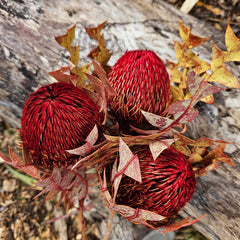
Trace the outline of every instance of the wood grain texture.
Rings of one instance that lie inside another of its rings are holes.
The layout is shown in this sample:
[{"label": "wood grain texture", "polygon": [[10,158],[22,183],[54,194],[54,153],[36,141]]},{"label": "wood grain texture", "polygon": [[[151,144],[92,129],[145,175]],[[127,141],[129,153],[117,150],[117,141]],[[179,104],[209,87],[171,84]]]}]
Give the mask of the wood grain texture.
[{"label": "wood grain texture", "polygon": [[[44,84],[55,81],[46,72],[58,69],[60,66],[67,65],[67,53],[55,42],[54,37],[64,33],[68,28],[77,22],[76,43],[80,45],[81,65],[89,61],[85,56],[97,44],[85,34],[84,28],[99,24],[107,18],[108,22],[104,32],[108,48],[112,49],[113,55],[110,61],[110,65],[114,64],[119,57],[127,50],[138,49],[150,49],[156,52],[163,60],[168,59],[175,61],[175,55],[173,45],[174,40],[180,40],[178,32],[178,19],[193,29],[193,33],[211,38],[219,48],[224,48],[224,33],[217,30],[194,18],[179,11],[162,1],[152,0],[115,1],[111,0],[71,0],[67,1],[61,0],[49,0],[13,1],[2,0],[0,4],[0,117],[15,127],[20,127],[20,120],[22,108],[29,94]],[[227,150],[236,165],[235,169],[222,163],[220,169],[211,173],[207,176],[198,179],[198,186],[192,199],[182,211],[182,216],[192,216],[196,218],[206,214],[210,215],[193,226],[207,237],[214,240],[240,239],[240,173],[239,146],[229,145]],[[240,143],[240,90],[230,90],[223,93],[216,94],[216,100],[214,105],[199,104],[200,114],[194,123],[189,126],[188,135],[196,138],[204,135],[211,138]],[[205,60],[211,60],[211,46],[210,42],[196,49]],[[240,79],[240,65],[230,64],[229,67],[236,77]]]}]

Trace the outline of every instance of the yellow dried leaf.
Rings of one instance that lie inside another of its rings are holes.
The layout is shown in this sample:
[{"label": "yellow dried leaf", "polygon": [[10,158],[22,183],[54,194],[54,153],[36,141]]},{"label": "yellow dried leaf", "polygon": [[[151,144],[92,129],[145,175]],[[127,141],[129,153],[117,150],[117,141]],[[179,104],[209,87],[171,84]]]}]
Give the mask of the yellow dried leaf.
[{"label": "yellow dried leaf", "polygon": [[185,54],[190,57],[199,64],[194,67],[193,68],[193,69],[196,74],[200,74],[205,72],[209,70],[211,66],[210,64],[205,61],[201,59],[193,52],[191,51],[193,50],[187,50],[189,51]]},{"label": "yellow dried leaf", "polygon": [[182,76],[182,72],[179,70],[178,69],[178,64],[175,63],[168,60],[167,59],[168,69],[169,67],[170,80],[171,82],[180,83],[181,81]]},{"label": "yellow dried leaf", "polygon": [[74,65],[78,65],[79,61],[79,46],[71,46],[67,49],[70,53],[70,57],[69,59]]},{"label": "yellow dried leaf", "polygon": [[83,87],[85,87],[85,85],[87,77],[85,73],[89,73],[91,68],[91,63],[90,63],[88,64],[87,64],[81,67],[77,67],[77,66],[72,69],[71,70],[72,73],[78,76],[76,86],[80,88]]},{"label": "yellow dried leaf", "polygon": [[213,104],[214,103],[214,99],[213,95],[210,95],[202,99],[201,100],[201,101],[209,104]]},{"label": "yellow dried leaf", "polygon": [[183,44],[177,41],[175,41],[174,45],[177,61],[178,59],[178,63],[179,67],[186,67],[190,68],[194,67],[198,65],[198,62],[195,60],[190,56],[185,53],[184,46]]},{"label": "yellow dried leaf", "polygon": [[171,89],[172,103],[174,103],[180,100],[183,100],[184,99],[184,95],[182,89],[177,88],[179,87],[171,86],[170,89]]},{"label": "yellow dried leaf", "polygon": [[224,57],[226,53],[227,52],[223,51],[220,49],[212,42],[212,55],[211,70],[214,71],[218,68],[223,64],[224,64]]},{"label": "yellow dried leaf", "polygon": [[67,33],[63,35],[54,38],[56,39],[56,40],[59,44],[70,52],[70,56],[69,60],[75,65],[78,65],[79,59],[79,47],[77,46],[73,46],[71,45],[75,37],[75,32],[76,24],[71,27],[72,28],[67,29]]},{"label": "yellow dried leaf", "polygon": [[101,30],[103,29],[107,21],[104,21],[104,22],[100,24],[96,27],[88,28],[86,28],[86,31],[90,37],[98,41],[99,41],[100,35]]},{"label": "yellow dried leaf", "polygon": [[228,70],[224,64],[223,65],[217,68],[206,80],[206,81],[211,82],[217,82],[225,86],[232,88],[240,88],[240,85],[238,81],[232,73]]},{"label": "yellow dried leaf", "polygon": [[71,44],[73,41],[75,36],[75,32],[76,24],[71,27],[72,28],[67,29],[67,33],[63,35],[56,37],[55,38],[58,43],[63,47],[66,49],[68,49],[71,45]]},{"label": "yellow dried leaf", "polygon": [[191,29],[186,27],[181,21],[177,21],[179,22],[179,29],[180,35],[184,43],[183,46],[183,50],[184,50],[198,46],[204,43],[209,40],[209,38],[205,38],[197,36],[191,33]]},{"label": "yellow dried leaf", "polygon": [[240,39],[238,39],[232,30],[229,24],[228,25],[226,31],[225,37],[225,41],[227,49],[227,54],[225,54],[225,59],[224,57],[225,62],[230,61],[240,61]]}]

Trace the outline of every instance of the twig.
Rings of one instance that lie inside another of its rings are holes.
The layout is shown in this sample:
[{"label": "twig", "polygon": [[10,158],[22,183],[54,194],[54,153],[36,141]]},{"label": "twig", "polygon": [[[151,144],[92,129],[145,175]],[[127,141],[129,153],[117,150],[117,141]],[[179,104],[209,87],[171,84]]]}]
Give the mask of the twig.
[{"label": "twig", "polygon": [[108,216],[108,221],[105,234],[104,233],[104,237],[103,240],[108,240],[109,238],[109,236],[111,232],[111,228],[114,214],[114,210],[112,209],[110,209],[109,218]]}]

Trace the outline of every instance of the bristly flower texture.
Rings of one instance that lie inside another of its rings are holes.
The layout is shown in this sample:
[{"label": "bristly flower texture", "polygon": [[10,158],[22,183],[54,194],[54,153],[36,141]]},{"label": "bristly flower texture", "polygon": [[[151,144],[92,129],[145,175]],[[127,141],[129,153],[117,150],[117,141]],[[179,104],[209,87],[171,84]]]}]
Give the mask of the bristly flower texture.
[{"label": "bristly flower texture", "polygon": [[171,220],[178,212],[191,198],[194,192],[196,184],[195,174],[187,157],[177,150],[171,147],[163,151],[155,161],[154,160],[148,146],[144,147],[140,147],[136,147],[133,151],[134,154],[137,153],[140,160],[140,166],[142,179],[142,183],[137,182],[131,178],[124,176],[121,181],[116,200],[117,204],[126,205],[138,209],[142,209],[151,211],[166,217],[166,221],[159,223],[164,225],[170,223]]},{"label": "bristly flower texture", "polygon": [[98,124],[99,118],[99,108],[87,94],[82,90],[69,83],[53,83],[42,87],[35,92],[31,94],[25,104],[22,115],[21,122],[22,126],[21,131],[21,137],[24,150],[31,154],[33,163],[42,168],[50,169],[54,166],[61,167],[66,167],[76,162],[77,160],[76,156],[73,156],[65,151],[78,147],[85,143],[86,138],[93,128],[95,124]]},{"label": "bristly flower texture", "polygon": [[112,68],[108,76],[109,82],[118,94],[119,95],[109,101],[111,109],[115,112],[117,116],[129,121],[133,124],[137,124],[142,121],[142,116],[140,109],[163,116],[170,102],[170,82],[168,73],[161,59],[153,52],[149,50],[134,50],[132,51],[127,51],[117,62]]}]

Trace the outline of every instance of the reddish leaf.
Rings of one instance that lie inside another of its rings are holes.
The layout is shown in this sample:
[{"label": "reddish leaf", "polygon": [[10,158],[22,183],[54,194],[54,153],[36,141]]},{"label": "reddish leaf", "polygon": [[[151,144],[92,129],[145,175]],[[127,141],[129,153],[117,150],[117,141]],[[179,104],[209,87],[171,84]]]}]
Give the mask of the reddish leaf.
[{"label": "reddish leaf", "polygon": [[24,163],[20,157],[15,153],[13,152],[11,148],[9,148],[9,154],[10,158],[8,157],[2,153],[0,153],[0,159],[6,164],[21,170],[22,171],[26,173],[32,177],[38,179],[40,179],[39,172],[38,174],[38,169],[32,164],[28,164]]},{"label": "reddish leaf", "polygon": [[77,81],[78,77],[73,75],[65,74],[63,73],[65,72],[69,70],[70,70],[71,67],[69,66],[65,67],[62,67],[61,69],[50,72],[47,72],[58,81],[61,82],[72,82]]},{"label": "reddish leaf", "polygon": [[103,181],[100,176],[99,178],[101,183],[102,192],[104,195],[106,201],[110,206],[113,205],[113,201],[111,196],[108,190],[107,189],[106,175],[106,171],[104,167],[103,176]]},{"label": "reddish leaf", "polygon": [[100,112],[101,110],[104,114],[104,116],[102,124],[104,124],[106,123],[107,111],[107,101],[104,87],[103,86],[101,81],[96,77],[90,74],[87,74],[86,72],[86,74],[91,85],[97,93],[98,95],[98,101],[97,103],[100,107]]},{"label": "reddish leaf", "polygon": [[196,223],[204,217],[208,216],[209,215],[204,215],[202,216],[197,219],[190,221],[191,217],[189,217],[185,219],[181,220],[166,227],[164,229],[163,233],[174,231],[175,231],[183,227],[191,226],[192,225]]},{"label": "reddish leaf", "polygon": [[77,148],[69,150],[65,150],[68,152],[72,154],[83,156],[85,156],[92,152],[93,146],[96,142],[98,138],[98,129],[96,125],[95,125],[91,132],[89,134],[86,139],[86,143],[83,145]]},{"label": "reddish leaf", "polygon": [[105,90],[106,96],[113,96],[117,95],[116,91],[113,89],[109,82],[107,78],[106,72],[104,70],[96,61],[92,60],[92,63],[94,67],[94,70],[97,75],[100,79],[101,80]]}]

